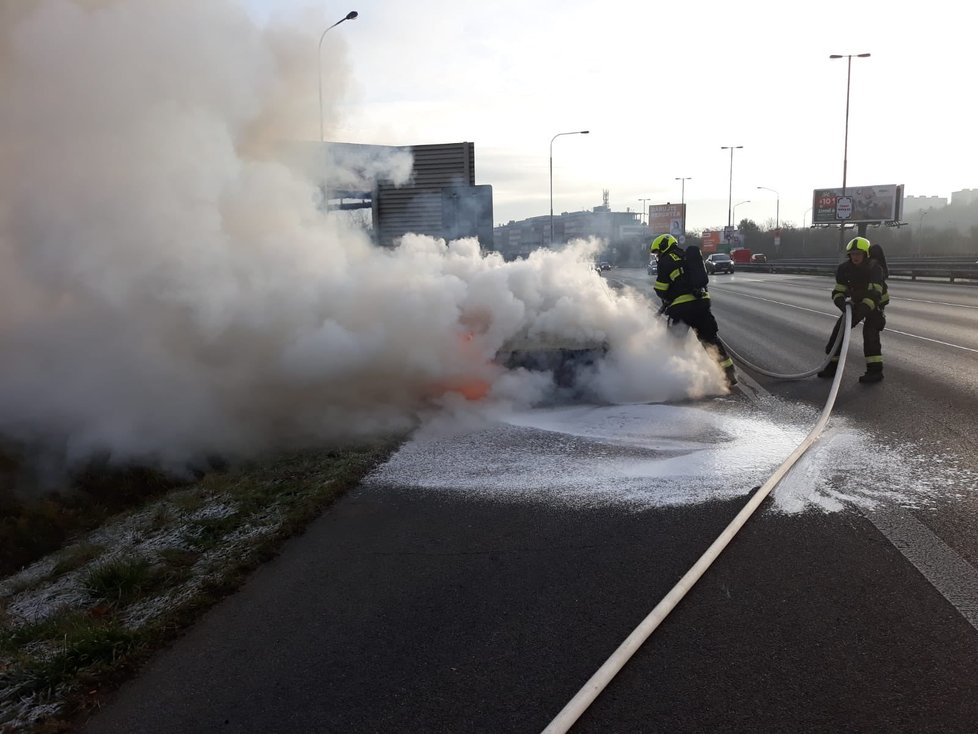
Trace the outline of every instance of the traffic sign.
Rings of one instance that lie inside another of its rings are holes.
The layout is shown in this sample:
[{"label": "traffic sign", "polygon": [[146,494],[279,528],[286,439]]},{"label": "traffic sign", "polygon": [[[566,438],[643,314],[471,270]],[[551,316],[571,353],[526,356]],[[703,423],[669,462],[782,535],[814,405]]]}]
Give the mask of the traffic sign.
[{"label": "traffic sign", "polygon": [[851,197],[843,196],[837,200],[836,207],[836,215],[839,220],[847,220],[852,216],[853,208],[853,201]]}]

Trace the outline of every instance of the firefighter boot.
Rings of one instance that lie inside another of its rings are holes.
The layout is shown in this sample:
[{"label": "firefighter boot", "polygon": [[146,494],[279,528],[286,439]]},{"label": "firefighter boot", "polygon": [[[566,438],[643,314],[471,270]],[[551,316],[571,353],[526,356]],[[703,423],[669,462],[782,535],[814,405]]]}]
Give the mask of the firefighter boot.
[{"label": "firefighter boot", "polygon": [[838,358],[833,358],[826,366],[826,367],[817,373],[817,377],[822,378],[827,378],[832,379],[835,375],[837,370],[838,362]]},{"label": "firefighter boot", "polygon": [[867,370],[865,374],[859,377],[859,382],[864,384],[871,383],[877,383],[883,380],[883,376],[882,363],[877,362],[867,364]]}]

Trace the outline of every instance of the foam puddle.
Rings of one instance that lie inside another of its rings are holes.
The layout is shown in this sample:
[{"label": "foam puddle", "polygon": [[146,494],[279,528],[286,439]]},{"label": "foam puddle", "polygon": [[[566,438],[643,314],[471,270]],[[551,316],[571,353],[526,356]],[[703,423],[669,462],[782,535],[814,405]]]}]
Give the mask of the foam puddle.
[{"label": "foam puddle", "polygon": [[[815,420],[808,412],[782,405],[775,411],[777,422],[765,414],[739,414],[702,407],[639,404],[536,409],[502,415],[480,427],[447,431],[422,430],[366,480],[368,486],[396,486],[584,506],[625,505],[636,509],[693,504],[748,495],[752,488],[764,482],[805,437]],[[844,421],[833,419],[833,426],[782,482],[773,495],[775,509],[790,514],[814,508],[826,511],[840,511],[847,503],[871,506],[882,501],[919,506],[940,487],[973,486],[976,476],[946,460],[942,477],[934,474],[934,457],[922,458],[878,444],[872,437],[846,427]]]}]

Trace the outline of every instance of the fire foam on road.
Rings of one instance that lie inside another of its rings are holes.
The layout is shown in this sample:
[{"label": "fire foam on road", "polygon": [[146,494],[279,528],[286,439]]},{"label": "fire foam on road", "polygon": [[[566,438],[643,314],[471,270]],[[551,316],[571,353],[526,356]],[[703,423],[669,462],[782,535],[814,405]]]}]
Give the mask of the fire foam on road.
[{"label": "fire foam on road", "polygon": [[[366,481],[371,486],[397,485],[429,490],[490,494],[501,498],[592,506],[615,504],[642,508],[691,504],[743,496],[764,482],[810,430],[805,416],[781,406],[773,420],[769,415],[731,411],[729,401],[701,406],[643,405],[583,406],[541,409],[512,413],[477,427],[421,431]],[[873,439],[836,421],[809,456],[804,457],[773,494],[776,509],[791,513],[813,508],[836,512],[849,503],[871,506],[882,500],[917,505],[949,478],[937,479],[911,455],[879,445]],[[884,470],[890,480],[881,488],[876,480]]]}]

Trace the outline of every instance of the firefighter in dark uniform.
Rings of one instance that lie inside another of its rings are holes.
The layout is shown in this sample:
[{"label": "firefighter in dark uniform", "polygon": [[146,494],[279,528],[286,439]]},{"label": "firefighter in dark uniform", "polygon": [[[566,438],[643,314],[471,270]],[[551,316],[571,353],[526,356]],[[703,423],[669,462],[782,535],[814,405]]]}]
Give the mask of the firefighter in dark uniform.
[{"label": "firefighter in dark uniform", "polygon": [[872,244],[869,249],[869,258],[871,263],[875,263],[880,267],[882,276],[882,293],[879,306],[881,315],[885,326],[885,308],[889,303],[890,298],[886,281],[889,277],[888,268],[886,261],[885,254],[881,246],[877,244]]},{"label": "firefighter in dark uniform", "polygon": [[[863,321],[863,345],[867,371],[858,379],[862,383],[877,383],[883,379],[883,365],[880,336],[885,324],[883,309],[889,298],[886,288],[883,268],[877,259],[870,259],[870,241],[863,237],[855,237],[846,245],[847,259],[838,266],[835,286],[832,292],[832,298],[836,306],[844,312],[847,298],[852,304],[852,327]],[[827,367],[817,374],[820,378],[830,378],[835,375],[841,349],[841,342]],[[825,349],[829,354],[844,320],[844,314],[837,320]]]},{"label": "firefighter in dark uniform", "polygon": [[720,367],[724,370],[728,386],[737,385],[737,380],[733,363],[718,337],[718,326],[711,309],[710,296],[706,288],[695,288],[690,285],[685,270],[685,254],[679,246],[676,238],[670,234],[662,234],[653,239],[650,248],[651,253],[657,257],[657,278],[654,285],[654,290],[661,300],[663,310],[671,323],[680,322],[692,328],[701,343],[712,346],[716,350]]}]

